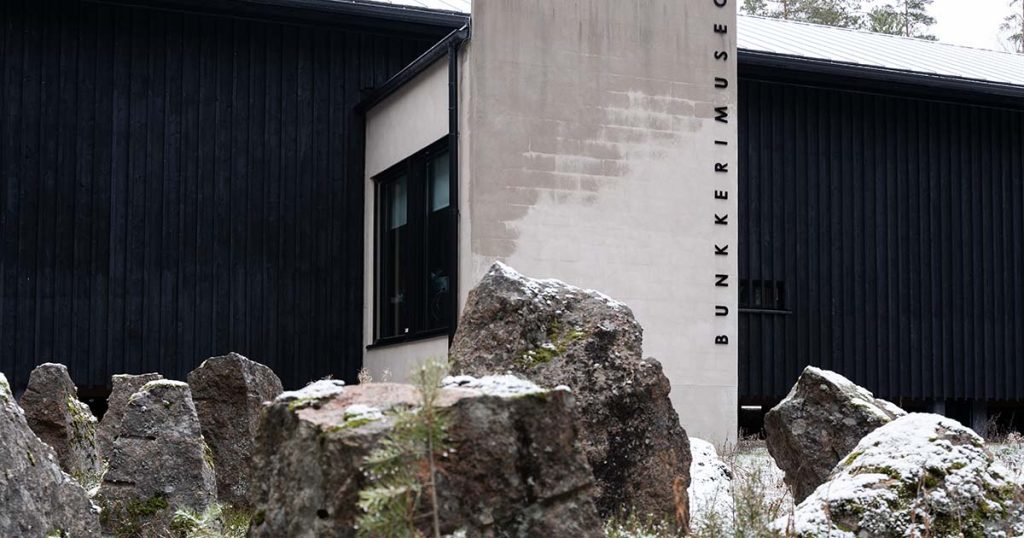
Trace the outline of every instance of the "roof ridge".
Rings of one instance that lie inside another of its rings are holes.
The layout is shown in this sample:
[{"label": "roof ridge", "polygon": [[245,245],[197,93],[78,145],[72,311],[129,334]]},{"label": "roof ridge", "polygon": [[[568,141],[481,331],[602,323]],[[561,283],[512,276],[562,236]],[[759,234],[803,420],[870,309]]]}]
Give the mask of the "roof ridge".
[{"label": "roof ridge", "polygon": [[923,44],[938,45],[987,53],[1002,54],[1007,56],[1024,58],[1024,55],[1012,52],[963,45],[941,41],[935,41],[912,37],[868,31],[861,29],[833,26],[810,22],[748,14],[738,13],[738,18],[743,18],[770,21],[774,23],[800,25],[825,29],[831,31],[843,31],[855,34],[881,37]]}]

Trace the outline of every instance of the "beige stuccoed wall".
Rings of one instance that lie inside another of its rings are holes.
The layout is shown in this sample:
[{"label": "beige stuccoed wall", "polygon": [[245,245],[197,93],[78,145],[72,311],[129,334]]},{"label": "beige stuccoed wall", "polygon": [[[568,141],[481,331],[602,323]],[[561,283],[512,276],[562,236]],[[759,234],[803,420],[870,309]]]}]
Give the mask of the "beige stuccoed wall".
[{"label": "beige stuccoed wall", "polygon": [[426,358],[447,356],[448,336],[372,349],[364,348],[373,342],[374,270],[374,236],[375,190],[372,178],[447,135],[449,131],[448,72],[447,59],[441,59],[397,92],[367,112],[366,129],[364,229],[364,314],[363,333],[364,349],[363,366],[375,380],[389,379],[396,381],[406,380],[410,372]]},{"label": "beige stuccoed wall", "polygon": [[[719,442],[735,439],[737,400],[737,293],[735,5],[727,0],[670,0],[474,0],[472,38],[462,53],[460,78],[461,292],[463,297],[494,260],[501,260],[530,276],[557,278],[604,292],[631,305],[645,329],[645,354],[660,359],[672,383],[672,398],[689,434]],[[727,106],[728,123],[715,121],[716,106]],[[728,274],[728,287],[715,286],[717,274]],[[715,88],[716,76],[728,80],[728,88]],[[728,255],[715,255],[715,245],[728,246]],[[716,306],[727,307],[728,316],[716,317]],[[715,215],[727,216],[727,224],[715,224]],[[728,337],[728,345],[715,344],[720,336]],[[729,56],[716,60],[716,50]]]}]

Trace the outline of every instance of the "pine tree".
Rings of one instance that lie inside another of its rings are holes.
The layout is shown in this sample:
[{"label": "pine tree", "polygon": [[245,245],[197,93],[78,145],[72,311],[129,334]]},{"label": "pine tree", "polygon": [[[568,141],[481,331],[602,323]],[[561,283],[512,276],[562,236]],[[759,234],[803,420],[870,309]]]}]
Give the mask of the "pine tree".
[{"label": "pine tree", "polygon": [[849,28],[858,28],[862,26],[862,18],[859,13],[861,6],[860,2],[855,0],[803,0],[799,2],[798,9],[801,19],[806,22],[831,26]]},{"label": "pine tree", "polygon": [[778,5],[774,17],[788,20],[799,19],[799,8],[800,0],[779,0],[776,2]]},{"label": "pine tree", "polygon": [[767,0],[744,0],[740,10],[748,15],[763,16],[765,17],[772,16],[768,6]]},{"label": "pine tree", "polygon": [[867,20],[867,29],[872,32],[893,35],[902,35],[902,27],[901,18],[898,12],[891,6],[876,6],[868,13]]},{"label": "pine tree", "polygon": [[1009,4],[1011,8],[1016,8],[1014,13],[1007,16],[1001,26],[1001,30],[1010,34],[1007,37],[1015,52],[1024,54],[1024,0],[1010,0]]},{"label": "pine tree", "polygon": [[[438,474],[438,457],[448,452],[447,432],[449,420],[446,410],[437,406],[441,382],[447,371],[446,361],[429,360],[414,376],[421,398],[418,409],[394,411],[394,423],[391,430],[364,459],[363,470],[370,484],[360,491],[358,505],[364,512],[358,520],[358,535],[362,537],[385,538],[417,538],[423,536],[416,523],[423,517],[430,517],[433,538],[440,538],[436,481]],[[425,493],[430,506],[422,507]]]},{"label": "pine tree", "polygon": [[934,35],[924,33],[935,23],[935,19],[926,13],[928,6],[932,4],[934,0],[898,0],[894,3],[874,8],[868,15],[868,30],[875,32],[929,40],[933,41],[937,39]]}]

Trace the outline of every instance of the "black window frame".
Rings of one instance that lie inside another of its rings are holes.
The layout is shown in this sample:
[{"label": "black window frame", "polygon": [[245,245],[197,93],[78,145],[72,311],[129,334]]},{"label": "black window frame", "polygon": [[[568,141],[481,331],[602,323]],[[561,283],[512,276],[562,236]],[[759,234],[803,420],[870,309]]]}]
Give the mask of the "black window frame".
[{"label": "black window frame", "polygon": [[[425,280],[417,277],[425,276],[428,262],[427,252],[428,232],[426,204],[429,196],[427,167],[432,160],[446,152],[451,157],[449,138],[446,136],[373,177],[374,198],[373,217],[374,257],[373,261],[374,281],[372,302],[373,342],[366,347],[370,349],[427,339],[448,335],[454,324],[454,301],[446,301],[445,326],[426,329],[427,286]],[[410,226],[411,240],[400,269],[407,292],[412,298],[407,309],[409,333],[381,336],[382,299],[382,276],[385,269],[382,265],[382,247],[386,213],[384,209],[384,187],[403,176],[407,177],[407,221]],[[451,195],[456,190],[449,188],[449,204],[445,210],[452,221],[449,240],[453,250],[457,252],[457,200]],[[449,274],[449,295],[458,292],[453,287],[457,281],[452,275],[457,269],[457,254],[447,259]],[[457,181],[456,175],[451,172],[456,163],[449,162],[449,182]]]}]

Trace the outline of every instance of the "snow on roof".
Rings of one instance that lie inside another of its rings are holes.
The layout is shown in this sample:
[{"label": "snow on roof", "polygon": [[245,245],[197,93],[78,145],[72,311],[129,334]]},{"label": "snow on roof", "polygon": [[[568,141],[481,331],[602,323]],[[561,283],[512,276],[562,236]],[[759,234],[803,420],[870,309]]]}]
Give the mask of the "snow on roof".
[{"label": "snow on roof", "polygon": [[471,0],[360,0],[359,3],[368,3],[389,4],[395,6],[416,8],[432,10],[465,13],[470,13],[471,5]]},{"label": "snow on roof", "polygon": [[[792,21],[740,15],[738,19],[738,46],[740,50],[788,56],[844,64],[1012,85],[1024,86],[1024,55],[965,47],[949,44]],[[431,10],[470,13],[472,0],[359,0],[368,3],[377,3]]]},{"label": "snow on roof", "polygon": [[1024,55],[964,47],[945,43],[790,21],[749,16],[740,16],[738,22],[738,46],[741,50],[790,56],[846,64],[948,77],[976,80],[994,83],[1024,86]]}]

